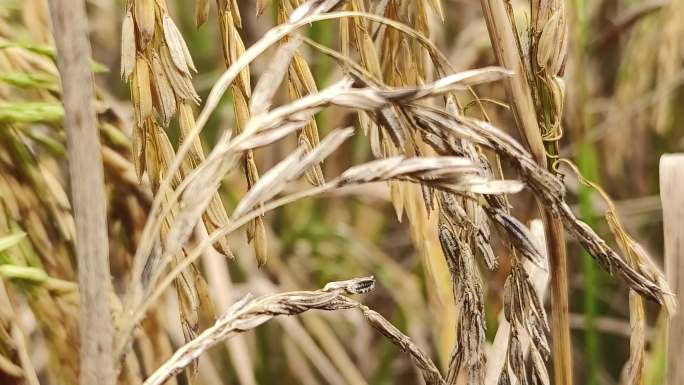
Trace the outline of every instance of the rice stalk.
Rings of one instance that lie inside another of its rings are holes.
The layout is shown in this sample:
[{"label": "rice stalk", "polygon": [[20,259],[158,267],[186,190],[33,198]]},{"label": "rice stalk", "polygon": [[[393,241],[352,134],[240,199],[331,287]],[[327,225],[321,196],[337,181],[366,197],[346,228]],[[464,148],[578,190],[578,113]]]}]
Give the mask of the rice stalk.
[{"label": "rice stalk", "polygon": [[[524,78],[496,68],[457,73],[433,41],[446,44],[454,34],[460,42],[451,54],[464,69],[489,60],[478,6],[426,0],[345,1],[327,0],[276,2],[273,8],[285,9],[277,25],[251,48],[241,47],[241,36],[258,35],[270,19],[241,18],[235,0],[216,1],[233,17],[228,48],[234,54],[195,121],[196,92],[188,79],[194,65],[178,28],[163,17],[166,1],[152,0],[126,3],[122,60],[141,125],[134,121],[136,166],[130,162],[129,117],[99,89],[95,105],[103,146],[113,281],[124,302],[111,295],[110,304],[117,330],[116,356],[122,367],[118,383],[137,384],[163,364],[173,351],[214,321],[196,262],[201,256],[205,274],[215,273],[206,256],[212,256],[237,284],[229,289],[210,281],[212,300],[226,300],[235,292],[273,293],[277,281],[285,291],[344,270],[372,271],[389,290],[369,299],[397,326],[382,324],[381,329],[402,344],[401,328],[415,342],[405,350],[437,350],[442,363],[438,367],[414,353],[414,370],[369,334],[360,314],[278,319],[279,338],[265,346],[261,339],[274,329],[262,331],[238,352],[230,350],[233,368],[216,368],[219,351],[203,360],[197,376],[170,378],[169,383],[218,383],[235,379],[246,385],[254,367],[235,358],[270,355],[259,376],[295,376],[304,383],[410,382],[422,367],[427,383],[481,382],[484,366],[506,365],[506,371],[496,370],[501,382],[550,383],[544,363],[549,354],[546,319],[529,265],[545,266],[544,253],[521,221],[512,215],[507,195],[526,187],[602,266],[629,284],[633,328],[632,352],[625,371],[636,384],[649,369],[642,370],[646,336],[641,294],[671,307],[672,296],[643,250],[624,231],[611,204],[606,216],[620,249],[613,249],[571,211],[563,182],[555,175],[565,161],[554,158],[562,128],[574,133],[607,110],[608,119],[587,135],[587,141],[601,137],[616,115],[638,139],[653,139],[657,128],[665,133],[678,118],[666,96],[678,87],[675,8],[660,1],[626,7],[616,2],[592,2],[590,37],[585,65],[577,65],[588,79],[568,78],[569,92],[583,86],[580,108],[567,100],[552,68],[564,41],[553,37],[562,16],[541,7],[535,9],[532,38],[523,27],[519,36],[503,5],[504,24],[513,32],[498,41],[511,43],[501,62],[513,58]],[[64,112],[45,9],[40,0],[28,0],[3,6],[0,34],[0,234],[26,232],[27,237],[0,255],[0,276],[27,336],[41,381],[70,384],[78,380],[77,274],[73,261],[73,219],[65,181]],[[291,202],[320,195],[337,199],[359,193],[359,206],[371,201],[375,208],[347,211],[339,199],[321,215],[296,212],[276,219],[268,250],[256,251],[271,258],[266,270],[254,270],[257,261],[222,259],[221,255],[251,253],[250,245],[228,244],[228,234],[266,232],[266,226],[253,226],[266,213]],[[241,84],[247,97],[232,97],[240,128],[226,131],[206,157],[199,135],[227,91]],[[521,127],[533,127],[522,140],[540,139],[530,147],[522,146],[491,124],[489,116],[500,119],[499,84],[480,86],[490,97],[480,98],[470,86],[499,80],[513,85],[511,105]],[[298,68],[318,59],[299,47],[300,40],[339,62],[343,78],[326,89],[307,88]],[[501,359],[485,353],[485,318],[500,302],[484,298],[502,289],[508,335],[497,345]],[[95,54],[110,63],[110,22],[113,6],[90,1],[89,8]],[[341,53],[296,35],[296,30],[321,20],[340,20]],[[0,378],[21,381],[22,365],[14,338],[5,338],[7,316],[0,314]],[[253,180],[244,196],[227,213],[217,192],[236,170]],[[617,155],[607,161],[631,158],[630,166],[643,170],[648,155],[642,144],[630,152],[626,135],[613,138]],[[320,112],[319,128],[330,133],[311,146],[308,140],[291,152],[282,139],[302,136]],[[245,155],[265,152],[285,154],[269,171],[246,167]],[[399,219],[407,218],[414,247],[399,235],[380,203],[390,200]],[[324,159],[336,158],[318,187],[303,183]],[[197,0],[194,18],[198,25],[209,22],[210,2]],[[254,81],[244,76],[254,60],[273,64]],[[165,131],[178,119],[182,140],[177,154]],[[330,130],[327,123],[345,128],[357,114],[365,137],[350,128]],[[283,105],[274,102],[282,81],[291,95]],[[356,228],[343,230],[335,224],[343,216],[353,216]],[[369,245],[374,241],[391,243],[390,258]],[[271,2],[261,0],[244,4],[262,14]],[[662,144],[675,149],[679,135],[670,130]],[[662,37],[667,37],[657,55],[643,55]],[[649,186],[637,174],[634,185],[642,192]],[[612,18],[614,10],[620,11],[615,24],[592,22]],[[583,187],[582,203],[589,204],[591,187]],[[182,327],[175,328],[178,293]],[[207,72],[200,83],[214,83],[214,76]],[[562,103],[575,109],[561,117]],[[609,73],[619,59],[619,77]],[[207,53],[204,38],[197,51]],[[264,52],[279,45],[273,57]],[[40,358],[49,350],[47,366]],[[428,315],[423,296],[431,301]],[[629,334],[622,322],[620,336]],[[346,142],[353,137],[352,155]],[[174,284],[177,294],[164,291]],[[359,332],[360,341],[347,341]],[[414,250],[425,257],[416,261]],[[92,63],[94,73],[103,66]]]},{"label": "rice stalk", "polygon": [[[492,127],[483,123],[448,115],[442,118],[428,113],[425,106],[417,105],[409,109],[425,128],[438,123],[439,128],[431,133],[446,139],[440,144],[442,149],[449,150],[447,143],[451,143],[450,138],[454,133],[494,149],[513,163],[532,186],[534,191],[549,201],[573,226],[576,235],[581,235],[590,247],[601,252],[596,256],[608,264],[617,264],[626,278],[632,279],[632,284],[645,293],[652,289],[655,297],[660,297],[659,290],[636,272],[620,264],[620,258],[604,249],[605,245],[596,239],[594,234],[576,221],[563,202],[564,191],[550,174],[537,166],[528,154],[514,142]],[[308,115],[299,116],[289,125],[289,116],[306,111],[314,112],[323,106],[330,103],[359,108],[380,109],[388,102],[411,104],[414,98],[430,95],[435,92],[449,92],[448,82],[440,81],[425,86],[425,91],[395,91],[347,90],[344,82],[335,85],[319,94],[303,98],[293,104],[274,109],[264,116],[258,117],[242,135],[233,139],[233,146],[244,151],[250,148],[249,133],[256,134],[251,140],[251,146],[261,146],[296,130]],[[342,184],[367,182],[398,177],[413,179],[408,175],[397,174],[394,168],[407,172],[420,164],[406,163],[395,158],[387,158],[360,168],[350,169],[338,179]],[[272,175],[280,175],[285,181],[300,174],[303,170],[291,166],[297,163],[290,157]],[[260,180],[267,187],[259,188],[255,185],[253,194],[258,196],[261,191],[277,192],[283,184],[276,184],[277,178],[265,177]],[[511,356],[518,374],[522,375],[522,363],[519,359],[517,337],[511,340]],[[275,206],[264,202],[263,209],[258,209],[247,217],[243,216],[230,228],[224,230],[228,232],[249,220],[254,214]],[[274,201],[274,205],[326,190],[317,188],[304,194]],[[246,209],[237,210],[240,215],[247,209],[262,204],[258,199],[248,197]],[[543,322],[532,321],[535,326],[529,328],[536,332],[536,338],[542,338]],[[517,297],[524,295],[531,301],[535,298],[525,286],[519,286]],[[156,290],[163,288],[182,266],[178,266],[163,280]],[[416,180],[438,188],[446,187],[434,184],[433,176]],[[543,366],[535,363],[536,377],[544,378]],[[534,249],[528,250],[523,245],[528,244],[520,240],[525,255],[535,255]],[[303,157],[301,150],[293,155],[294,159]],[[271,134],[258,134],[265,129],[271,130]],[[462,75],[450,79],[469,79]],[[507,190],[494,189],[496,195]],[[288,123],[281,130],[277,124]],[[209,237],[222,236],[222,231]],[[526,282],[524,276],[516,281]],[[288,174],[283,174],[282,170],[291,170]],[[483,74],[472,74],[473,79]],[[509,222],[503,222],[510,226],[516,222]],[[194,253],[188,260],[196,258]],[[460,122],[455,127],[453,122]],[[155,298],[155,293],[148,300]],[[504,214],[497,212],[500,217]]]},{"label": "rice stalk", "polygon": [[[412,158],[406,159],[399,157],[384,159],[351,168],[337,178],[321,186],[263,204],[263,208],[250,211],[236,218],[231,225],[211,234],[209,238],[196,247],[192,253],[180,264],[159,281],[158,285],[134,313],[132,319],[137,320],[144,312],[161,294],[182,270],[199,257],[208,244],[218,237],[223,236],[235,230],[246,223],[261,212],[267,211],[293,201],[334,189],[342,186],[388,180],[394,178],[420,183],[425,183],[449,192],[461,192],[482,186],[483,191],[488,190],[488,182],[477,168],[465,158],[456,158],[440,160],[440,158]],[[515,184],[505,183],[501,186],[508,192],[516,191],[520,187]],[[300,175],[304,171],[300,168],[296,168],[290,175]],[[302,156],[302,149],[294,156]],[[498,187],[493,190],[498,192],[502,189]]]},{"label": "rice stalk", "polygon": [[[269,210],[292,201],[353,184],[398,180],[420,184],[422,203],[430,209],[437,201],[436,196],[454,194],[475,214],[463,215],[457,207],[444,221],[463,218],[474,219],[481,215],[505,230],[513,249],[523,258],[538,262],[540,254],[521,224],[508,213],[503,194],[519,191],[520,183],[495,180],[488,162],[478,153],[479,148],[492,150],[510,163],[524,182],[567,227],[607,270],[615,270],[633,289],[664,303],[668,294],[666,285],[647,276],[645,267],[631,267],[587,226],[576,218],[565,201],[565,188],[547,169],[536,164],[531,155],[513,140],[486,122],[464,117],[457,108],[447,105],[447,110],[429,106],[425,99],[467,90],[473,84],[507,78],[508,72],[495,69],[446,76],[430,82],[426,72],[411,62],[400,70],[412,73],[410,85],[389,71],[386,79],[365,78],[363,71],[349,71],[351,79],[344,79],[321,91],[303,96],[285,105],[271,109],[269,100],[275,92],[271,89],[264,92],[266,102],[254,103],[260,113],[253,114],[240,134],[222,139],[209,156],[180,181],[169,195],[174,205],[179,197],[179,212],[170,228],[180,237],[169,237],[160,247],[163,267],[188,239],[221,179],[239,160],[244,152],[268,145],[303,128],[318,111],[333,105],[364,111],[386,138],[385,144],[380,146],[382,159],[354,167],[320,186],[278,198],[287,185],[299,178],[336,148],[349,134],[349,130],[333,132],[309,152],[305,146],[292,153],[255,183],[233,213],[231,223],[211,233],[187,257],[167,274],[154,276],[140,306],[135,306],[130,322],[135,323],[166,286],[214,240],[234,231]],[[472,245],[487,245],[486,222],[476,222],[478,226],[468,228],[469,236],[457,237],[455,233],[462,229],[444,231],[445,249],[453,253],[450,258],[456,278],[467,276],[469,286],[455,287],[457,293],[468,293],[461,301],[467,311],[460,315],[460,326],[473,340],[463,360],[473,371],[476,382],[483,365],[480,350],[482,332],[481,289],[477,288],[478,273],[472,258]],[[524,381],[526,369],[521,356],[521,332],[527,332],[540,343],[532,355],[530,374],[543,383],[548,382],[543,360],[549,349],[540,341],[545,341],[545,317],[537,296],[524,272],[516,267],[512,272],[506,302],[510,308],[509,318],[518,323],[509,342],[509,362],[519,380]],[[300,26],[310,21],[341,17],[357,17],[359,13],[316,14],[336,6],[338,1],[313,1],[305,4],[291,13],[288,20],[270,32],[253,47],[244,51],[227,70],[213,89],[203,111],[182,145],[178,156],[182,158],[221,96],[251,60]],[[384,41],[380,46],[393,55],[409,52],[403,33],[420,42],[423,35],[406,26],[395,27],[402,11],[392,2],[386,17],[371,19],[390,26],[377,35]],[[543,111],[548,114],[548,130],[558,130],[560,100],[551,98]],[[428,45],[423,45],[439,73],[447,67]],[[541,55],[544,66],[553,67],[559,54]],[[484,246],[479,252],[495,267],[495,260]],[[558,86],[556,78],[542,78],[546,87]],[[427,156],[423,144],[440,157]],[[169,166],[172,171],[181,160],[175,159]],[[471,255],[455,253],[468,247]],[[400,34],[387,34],[388,29],[399,30]],[[161,218],[173,210],[164,208]],[[396,156],[399,150],[409,157]],[[279,82],[267,77],[277,87]],[[278,57],[293,57],[280,53]]]},{"label": "rice stalk", "polygon": [[[560,126],[564,97],[564,85],[561,78],[565,59],[568,38],[564,5],[558,2],[532,1],[529,37],[529,52],[524,52],[515,24],[510,3],[482,1],[491,41],[498,60],[503,66],[516,72],[517,76],[508,83],[507,90],[521,134],[538,164],[543,167],[548,165],[547,158],[555,158],[558,153],[558,141],[563,133]],[[554,355],[554,375],[556,384],[572,384],[572,375],[568,313],[567,270],[565,243],[562,223],[547,210],[542,210],[546,225],[551,270],[553,339]]]},{"label": "rice stalk", "polygon": [[[225,81],[220,83],[220,87],[216,87],[210,96],[207,106],[204,111],[210,111],[215,105],[217,99],[215,91],[223,92],[226,88]],[[272,36],[274,35],[265,37],[264,44],[260,45],[259,49],[263,49],[267,46],[269,41],[274,42],[278,35]],[[202,126],[207,119],[203,117],[207,115],[203,112],[204,113],[200,115],[200,119],[195,127],[195,134]],[[238,75],[236,70],[231,73],[232,66],[224,75],[224,78],[227,80],[233,78]],[[184,143],[179,150],[179,156],[185,155],[183,154],[190,147]],[[214,155],[220,154],[223,150],[223,146],[217,146],[214,150]],[[302,22],[301,20],[299,24],[295,24],[289,27],[297,28]],[[139,251],[148,249],[149,246],[144,246]],[[152,211],[154,212],[156,207],[153,203]],[[282,31],[278,31],[279,35],[283,33]],[[454,81],[457,81],[461,79],[455,78]],[[174,163],[173,166],[177,166],[177,163]],[[165,182],[171,181],[168,178]],[[173,241],[177,243],[178,239]],[[418,95],[416,96],[424,97],[425,95],[422,96]],[[215,159],[211,161],[215,163]],[[250,57],[245,59],[250,60]],[[287,31],[285,29],[285,34]],[[243,57],[239,58],[242,59]]]},{"label": "rice stalk", "polygon": [[[559,154],[559,142],[563,135],[561,123],[565,100],[565,84],[562,79],[567,53],[568,36],[567,17],[564,2],[533,1],[530,32],[529,69],[534,74],[531,81],[535,85],[531,87],[539,121],[543,122],[540,126],[542,139],[546,148],[546,155],[550,162]],[[557,219],[552,217],[548,211],[543,211],[547,228],[550,261],[552,297],[552,322],[554,365],[554,377],[557,384],[573,384],[570,330],[568,317],[569,307],[567,260],[563,224]]]}]

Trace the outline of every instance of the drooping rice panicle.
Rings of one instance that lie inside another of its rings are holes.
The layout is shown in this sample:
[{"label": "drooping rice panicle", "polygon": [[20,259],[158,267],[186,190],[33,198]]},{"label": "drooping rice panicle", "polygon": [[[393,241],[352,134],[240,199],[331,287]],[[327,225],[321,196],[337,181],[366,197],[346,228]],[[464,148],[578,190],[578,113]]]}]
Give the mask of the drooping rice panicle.
[{"label": "drooping rice panicle", "polygon": [[[189,131],[194,123],[190,104],[197,104],[200,100],[191,81],[192,72],[197,72],[191,54],[181,33],[169,15],[165,1],[142,0],[131,0],[127,2],[126,13],[122,25],[122,40],[121,73],[123,79],[130,82],[135,119],[132,137],[136,170],[140,181],[145,173],[155,194],[167,195],[168,191],[160,191],[160,186],[175,155],[172,145],[165,130],[173,118],[178,118],[182,132]],[[213,306],[206,293],[206,283],[194,264],[176,282],[183,332],[187,341],[195,337],[202,327],[201,321],[211,319]],[[206,226],[219,227],[215,222],[225,219],[226,215],[218,194],[212,197],[212,206],[204,215]],[[174,186],[179,183],[184,173],[189,173],[195,163],[204,158],[200,142],[196,140],[184,169],[174,177]],[[160,238],[164,240],[170,228],[171,218],[166,218]],[[221,240],[216,245],[222,252],[231,255],[225,240]],[[155,275],[156,262],[151,260],[146,265]],[[175,256],[173,263],[177,264],[183,258],[182,253]]]},{"label": "drooping rice panicle", "polygon": [[[241,16],[237,5],[234,1],[218,0],[217,5],[218,20],[221,38],[223,55],[226,66],[230,67],[244,51],[244,44],[238,30],[241,26]],[[245,68],[231,85],[235,118],[235,134],[241,133],[250,118],[251,113],[249,107],[252,90],[249,69]],[[265,233],[265,226],[262,217],[258,217],[248,226],[247,233],[248,242],[253,242],[256,257],[259,265],[263,266],[268,259],[267,240]],[[248,190],[259,180],[259,175],[252,151],[246,151],[243,156],[243,167]],[[218,227],[222,224],[217,223]]]}]

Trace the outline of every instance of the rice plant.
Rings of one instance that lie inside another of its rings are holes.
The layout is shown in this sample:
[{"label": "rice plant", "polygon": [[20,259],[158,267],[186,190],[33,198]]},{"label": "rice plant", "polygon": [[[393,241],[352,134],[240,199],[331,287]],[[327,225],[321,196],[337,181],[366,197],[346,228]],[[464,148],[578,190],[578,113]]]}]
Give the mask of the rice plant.
[{"label": "rice plant", "polygon": [[[636,235],[621,188],[597,181],[625,179],[616,157],[633,158],[638,192],[650,193],[646,158],[662,150],[643,141],[633,152],[611,132],[625,113],[637,115],[643,126],[630,121],[627,129],[653,141],[666,138],[677,151],[679,113],[674,106],[681,93],[681,49],[676,42],[681,1],[634,9],[630,2],[489,1],[469,3],[434,0],[216,0],[128,0],[114,3],[27,0],[0,5],[0,304],[0,379],[10,384],[180,384],[345,383],[489,384],[660,383],[661,349],[646,316],[676,311],[676,299],[649,250],[654,236]],[[606,316],[628,319],[626,338],[617,339],[596,328]],[[662,37],[670,47],[646,58],[637,52]],[[625,308],[612,310],[599,287],[611,286]],[[623,105],[649,91],[654,97],[626,109]],[[614,27],[595,26],[617,8]],[[97,145],[88,147],[78,130],[84,127]],[[581,253],[587,258],[581,275],[573,266]],[[116,29],[116,44],[98,38]],[[605,134],[603,142],[610,154],[592,143]],[[596,362],[613,348],[619,355]],[[662,19],[665,29],[652,27]]]}]

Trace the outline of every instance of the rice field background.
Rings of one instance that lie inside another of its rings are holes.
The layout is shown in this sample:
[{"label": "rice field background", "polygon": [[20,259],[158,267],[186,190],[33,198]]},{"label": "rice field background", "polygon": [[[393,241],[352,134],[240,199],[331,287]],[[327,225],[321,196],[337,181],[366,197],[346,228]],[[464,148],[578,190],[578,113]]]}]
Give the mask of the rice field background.
[{"label": "rice field background", "polygon": [[663,222],[658,169],[662,154],[684,152],[684,25],[684,1],[580,0],[380,0],[126,0],[0,0],[0,384],[135,384],[220,385],[292,384],[667,385],[667,322],[677,310],[677,299],[664,275]]}]

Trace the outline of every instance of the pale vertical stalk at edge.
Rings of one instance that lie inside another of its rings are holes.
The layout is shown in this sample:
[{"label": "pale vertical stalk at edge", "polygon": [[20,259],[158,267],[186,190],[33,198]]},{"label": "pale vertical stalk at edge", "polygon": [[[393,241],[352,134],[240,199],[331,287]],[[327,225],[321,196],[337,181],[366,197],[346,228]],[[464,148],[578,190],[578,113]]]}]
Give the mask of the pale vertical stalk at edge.
[{"label": "pale vertical stalk at edge", "polygon": [[[514,22],[503,0],[480,0],[493,49],[499,65],[516,73],[511,77],[505,83],[506,89],[515,119],[522,137],[536,161],[540,166],[547,166],[546,153],[538,124],[531,91],[518,49],[517,40],[512,23]],[[571,343],[570,337],[567,277],[567,260],[562,223],[539,203],[545,226],[551,276],[552,310],[552,348],[555,385],[572,385],[572,364],[570,347]]]},{"label": "pale vertical stalk at edge", "polygon": [[80,385],[114,385],[116,380],[112,350],[113,338],[113,328],[107,296],[110,277],[108,257],[108,241],[102,158],[96,118],[93,105],[94,87],[90,66],[91,49],[88,37],[88,27],[84,1],[49,0],[50,13],[57,51],[57,58],[62,85],[67,137],[72,202],[76,229],[76,251],[79,275],[80,313]]},{"label": "pale vertical stalk at edge", "polygon": [[[681,298],[684,294],[684,199],[681,192],[684,187],[684,154],[661,156],[660,165],[660,190],[663,213],[663,224],[665,247],[665,267],[667,279],[671,286],[673,294]],[[684,384],[684,346],[681,342],[684,338],[684,312],[680,310],[670,317],[667,330],[667,363],[666,384]]]}]

